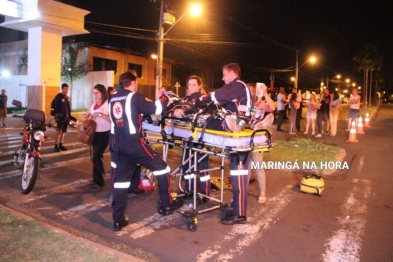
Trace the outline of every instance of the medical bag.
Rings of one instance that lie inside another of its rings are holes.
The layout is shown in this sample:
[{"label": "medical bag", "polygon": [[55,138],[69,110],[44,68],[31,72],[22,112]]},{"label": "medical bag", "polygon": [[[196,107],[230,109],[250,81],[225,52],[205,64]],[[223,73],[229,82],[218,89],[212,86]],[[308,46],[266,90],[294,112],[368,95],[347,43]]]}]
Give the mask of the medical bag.
[{"label": "medical bag", "polygon": [[314,194],[320,196],[324,188],[324,180],[322,176],[314,175],[316,174],[310,174],[312,175],[307,175],[302,178],[300,185],[300,190],[305,193]]}]

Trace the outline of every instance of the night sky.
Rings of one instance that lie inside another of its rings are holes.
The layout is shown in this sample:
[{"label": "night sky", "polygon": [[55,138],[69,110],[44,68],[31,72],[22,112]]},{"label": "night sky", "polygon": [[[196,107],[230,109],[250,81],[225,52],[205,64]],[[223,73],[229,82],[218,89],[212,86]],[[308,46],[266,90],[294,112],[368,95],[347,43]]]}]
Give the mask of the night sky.
[{"label": "night sky", "polygon": [[[295,50],[299,50],[299,65],[303,64],[310,55],[315,55],[319,61],[314,65],[307,63],[299,69],[299,87],[318,86],[322,75],[330,78],[339,73],[344,77],[348,77],[363,86],[363,74],[355,71],[352,59],[368,44],[375,43],[384,60],[385,89],[393,89],[393,17],[393,0],[361,1],[345,0],[341,1],[261,0],[202,0],[203,12],[199,19],[187,15],[171,30],[167,37],[173,39],[166,42],[164,50],[165,57],[170,57],[182,62],[215,69],[220,72],[222,65],[231,62],[239,62],[244,72],[243,78],[269,83],[269,69],[283,69],[294,68],[296,57]],[[101,45],[108,45],[127,48],[143,55],[147,55],[157,52],[157,44],[154,40],[155,33],[151,31],[130,30],[130,28],[157,30],[160,1],[140,0],[112,1],[106,0],[69,0],[64,2],[91,11],[86,17],[86,28],[92,34],[75,37],[75,41],[85,40]],[[186,4],[190,2],[185,0],[166,0],[167,6],[178,18],[187,10]],[[296,75],[293,71],[286,73],[275,73],[275,86],[284,85],[291,85],[290,76]],[[106,26],[96,23],[120,26],[125,28]]]}]

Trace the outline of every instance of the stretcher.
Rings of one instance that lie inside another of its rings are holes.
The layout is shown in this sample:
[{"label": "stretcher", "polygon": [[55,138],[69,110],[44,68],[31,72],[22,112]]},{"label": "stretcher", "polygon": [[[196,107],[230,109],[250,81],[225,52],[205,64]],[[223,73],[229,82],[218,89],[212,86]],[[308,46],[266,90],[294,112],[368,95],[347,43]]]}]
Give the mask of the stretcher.
[{"label": "stretcher", "polygon": [[[175,147],[182,149],[182,154],[181,163],[171,173],[173,178],[178,178],[180,193],[172,196],[177,198],[184,197],[192,197],[192,202],[187,210],[182,210],[178,211],[188,220],[187,229],[193,233],[197,228],[197,214],[208,212],[218,209],[225,210],[229,206],[223,202],[224,188],[224,164],[225,158],[230,158],[231,154],[236,154],[240,152],[259,152],[268,151],[273,145],[270,132],[266,129],[256,130],[245,129],[238,133],[227,132],[207,129],[189,126],[176,126],[174,121],[182,120],[187,121],[187,119],[181,119],[170,117],[160,120],[160,125],[142,122],[142,131],[144,138],[147,143],[154,142],[163,144],[163,158],[165,162],[167,161],[169,149]],[[197,193],[197,179],[193,179],[200,173],[213,171],[216,170],[221,170],[221,176],[220,197],[219,199],[199,193]],[[210,155],[218,156],[221,161],[221,165],[217,167],[213,167],[203,170],[198,170],[198,165],[192,163],[197,163]],[[202,202],[203,197],[218,204],[211,207],[199,210],[195,207]],[[184,190],[181,185],[182,177],[192,180],[194,184],[190,183],[192,190]],[[189,167],[187,171],[182,169],[187,163]],[[186,151],[188,151],[188,158],[186,158]],[[198,159],[198,154],[203,156]],[[159,213],[161,207],[157,207]],[[191,192],[191,196],[187,193]]]}]

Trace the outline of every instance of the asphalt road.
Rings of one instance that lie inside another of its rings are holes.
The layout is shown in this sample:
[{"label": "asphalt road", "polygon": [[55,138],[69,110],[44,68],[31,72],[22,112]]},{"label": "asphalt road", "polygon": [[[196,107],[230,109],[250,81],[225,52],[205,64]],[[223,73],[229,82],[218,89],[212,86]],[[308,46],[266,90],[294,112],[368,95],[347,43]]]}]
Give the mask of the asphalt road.
[{"label": "asphalt road", "polygon": [[[43,159],[40,171],[41,177],[30,195],[22,195],[19,190],[20,176],[10,164],[11,152],[20,147],[19,124],[15,122],[8,128],[0,130],[0,203],[15,210],[59,227],[72,229],[88,239],[121,247],[140,248],[160,261],[393,261],[393,175],[392,149],[393,107],[389,105],[382,105],[371,128],[367,128],[364,135],[357,135],[359,143],[347,143],[345,134],[347,107],[342,110],[337,137],[325,136],[319,140],[343,147],[347,153],[345,159],[349,165],[349,170],[341,170],[325,177],[325,189],[321,198],[299,192],[299,183],[303,174],[287,171],[267,170],[267,204],[257,204],[258,189],[257,182],[251,182],[249,189],[248,223],[244,225],[227,226],[219,223],[220,215],[219,210],[198,214],[198,229],[194,232],[187,231],[187,220],[179,214],[163,217],[157,214],[155,203],[158,198],[157,190],[129,198],[126,214],[130,219],[131,224],[118,234],[112,231],[109,176],[105,177],[108,184],[101,190],[94,190],[87,187],[91,180],[92,166],[89,160],[89,149],[75,141],[75,132],[67,133],[65,144],[71,149],[67,152],[53,153],[53,141],[46,141],[42,151]],[[178,164],[180,152],[172,149],[167,163],[173,168]],[[272,126],[273,139],[289,139],[287,132],[276,132]],[[224,190],[224,203],[230,203],[231,190]],[[108,152],[105,156],[105,164],[109,174],[110,158]],[[215,204],[211,202],[198,206],[199,211]],[[177,181],[173,179],[171,185],[172,191],[177,191]],[[219,190],[212,193],[219,199]],[[212,156],[213,166],[218,159]],[[54,136],[54,131],[50,130],[46,133]],[[307,137],[301,133],[298,137]]]}]

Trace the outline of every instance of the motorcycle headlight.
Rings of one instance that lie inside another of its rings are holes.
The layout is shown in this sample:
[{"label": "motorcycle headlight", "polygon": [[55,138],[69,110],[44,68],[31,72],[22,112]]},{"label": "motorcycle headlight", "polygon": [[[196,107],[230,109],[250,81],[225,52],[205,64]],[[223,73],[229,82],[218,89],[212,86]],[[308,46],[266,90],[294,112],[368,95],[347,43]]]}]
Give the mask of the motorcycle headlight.
[{"label": "motorcycle headlight", "polygon": [[34,139],[38,141],[42,140],[44,137],[45,136],[43,131],[39,130],[35,132],[34,135]]}]

